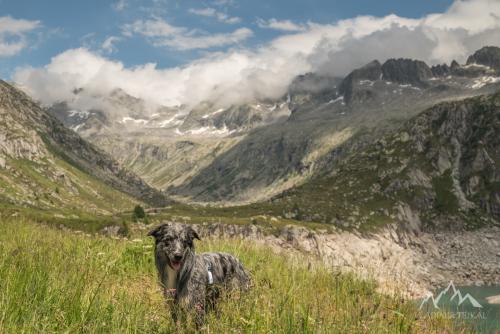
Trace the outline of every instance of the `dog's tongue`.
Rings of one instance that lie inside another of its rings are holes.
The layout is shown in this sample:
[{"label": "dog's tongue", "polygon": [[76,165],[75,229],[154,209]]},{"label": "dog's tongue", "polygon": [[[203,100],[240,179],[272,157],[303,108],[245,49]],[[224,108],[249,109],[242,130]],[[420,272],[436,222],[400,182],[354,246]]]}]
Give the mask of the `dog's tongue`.
[{"label": "dog's tongue", "polygon": [[179,271],[181,266],[181,262],[171,261],[172,270],[173,268],[175,271]]}]

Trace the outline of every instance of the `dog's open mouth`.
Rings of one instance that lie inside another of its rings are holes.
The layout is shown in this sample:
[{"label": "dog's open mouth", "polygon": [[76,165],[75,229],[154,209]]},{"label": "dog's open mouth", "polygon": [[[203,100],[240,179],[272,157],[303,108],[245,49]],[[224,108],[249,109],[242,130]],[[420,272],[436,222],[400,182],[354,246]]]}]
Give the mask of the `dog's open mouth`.
[{"label": "dog's open mouth", "polygon": [[171,267],[176,271],[179,271],[181,267],[182,263],[183,262],[171,260],[170,263]]}]

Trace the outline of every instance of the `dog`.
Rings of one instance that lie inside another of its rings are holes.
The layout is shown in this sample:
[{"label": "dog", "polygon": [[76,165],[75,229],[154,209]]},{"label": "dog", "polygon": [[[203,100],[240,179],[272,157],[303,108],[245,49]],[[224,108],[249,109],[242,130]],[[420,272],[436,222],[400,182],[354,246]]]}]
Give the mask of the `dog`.
[{"label": "dog", "polygon": [[201,325],[207,309],[215,307],[215,302],[219,297],[222,289],[246,291],[251,287],[251,279],[240,260],[230,254],[224,253],[209,253],[195,254],[194,239],[201,240],[196,231],[189,225],[177,223],[168,223],[158,226],[147,234],[155,238],[155,263],[166,300],[172,303],[172,315],[176,323],[179,309],[183,310],[195,315],[195,319],[197,326]]}]

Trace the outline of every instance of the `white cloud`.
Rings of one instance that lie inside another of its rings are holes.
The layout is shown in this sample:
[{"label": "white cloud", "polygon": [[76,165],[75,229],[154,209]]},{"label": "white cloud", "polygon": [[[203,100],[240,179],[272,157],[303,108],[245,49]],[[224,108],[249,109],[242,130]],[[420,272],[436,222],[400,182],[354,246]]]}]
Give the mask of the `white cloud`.
[{"label": "white cloud", "polygon": [[[82,98],[79,103],[90,105],[93,96],[109,93],[116,88],[121,88],[130,94],[158,104],[171,105],[185,104],[193,106],[204,100],[211,100],[221,105],[267,98],[278,98],[284,95],[289,84],[296,75],[312,71],[340,76],[374,59],[382,61],[394,57],[412,57],[432,63],[450,62],[453,58],[464,63],[466,56],[485,45],[499,45],[500,22],[495,15],[500,12],[500,2],[485,0],[457,1],[444,13],[431,15],[418,19],[403,18],[393,15],[383,17],[363,16],[324,25],[308,23],[305,31],[283,35],[254,50],[234,49],[209,55],[181,67],[160,69],[151,64],[128,68],[121,63],[83,49],[69,50],[53,58],[49,64],[42,68],[25,68],[17,70],[14,79],[29,91],[35,97],[48,104],[62,100],[71,100],[73,88],[83,88],[88,101]],[[160,20],[136,21],[123,30],[131,35],[140,34],[161,45],[171,45],[181,49],[192,48],[194,43],[201,43],[202,47],[227,43],[228,34],[205,36],[196,31],[174,26]],[[232,36],[231,43],[241,39],[252,32],[241,31],[241,36]]]},{"label": "white cloud", "polygon": [[131,37],[134,33],[149,37],[169,37],[188,32],[186,28],[173,26],[166,22],[160,19],[153,19],[151,20],[138,20],[131,24],[127,24],[122,27],[123,34],[126,36]]},{"label": "white cloud", "polygon": [[28,46],[27,41],[27,34],[41,27],[40,21],[32,21],[21,19],[15,19],[9,16],[0,17],[0,57],[12,56],[20,52],[20,51]]},{"label": "white cloud", "polygon": [[472,34],[477,34],[493,27],[500,28],[500,2],[497,0],[476,0],[472,1],[460,0],[456,0],[450,7],[445,14],[438,14],[430,15],[423,19],[423,24],[434,28],[449,29],[463,29]]},{"label": "white cloud", "polygon": [[234,0],[216,0],[212,1],[212,4],[216,6],[232,6],[236,3],[235,2]]},{"label": "white cloud", "polygon": [[207,17],[212,17],[216,18],[219,22],[221,22],[229,24],[235,24],[241,22],[241,19],[238,17],[231,17],[224,13],[216,10],[216,9],[209,7],[205,8],[189,8],[188,12],[195,15]]},{"label": "white cloud", "polygon": [[115,36],[111,36],[107,38],[104,41],[101,46],[102,50],[109,54],[113,53],[116,49],[115,43],[116,43],[122,40],[122,38]]},{"label": "white cloud", "polygon": [[149,39],[154,46],[167,46],[179,50],[205,49],[230,45],[242,42],[252,36],[253,32],[247,28],[240,28],[228,33],[221,33],[211,34],[197,30],[174,26],[163,20],[158,18],[147,20],[138,20],[131,24],[124,25],[122,29],[124,35],[129,37],[135,34],[138,34],[149,38]]},{"label": "white cloud", "polygon": [[261,18],[257,19],[257,24],[260,28],[267,29],[271,29],[283,31],[294,32],[304,31],[307,29],[306,25],[302,24],[298,24],[293,22],[290,20],[278,20],[274,18],[272,18],[268,20],[265,20]]},{"label": "white cloud", "polygon": [[128,5],[127,0],[119,0],[112,4],[112,8],[116,11],[123,11]]}]

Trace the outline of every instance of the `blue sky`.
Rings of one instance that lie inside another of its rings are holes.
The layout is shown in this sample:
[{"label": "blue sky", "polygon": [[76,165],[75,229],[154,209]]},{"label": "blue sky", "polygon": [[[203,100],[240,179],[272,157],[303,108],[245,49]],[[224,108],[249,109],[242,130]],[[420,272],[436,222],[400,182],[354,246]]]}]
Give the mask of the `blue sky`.
[{"label": "blue sky", "polygon": [[[26,65],[37,67],[49,63],[52,57],[68,49],[85,47],[105,55],[109,58],[122,61],[127,67],[152,62],[157,63],[159,67],[170,67],[184,64],[203,56],[206,52],[222,51],[232,48],[254,48],[290,31],[265,28],[257,23],[273,19],[277,21],[288,20],[298,25],[313,22],[320,24],[328,24],[344,19],[362,15],[385,16],[392,13],[402,17],[417,18],[430,13],[441,12],[451,5],[451,0],[402,1],[398,0],[375,1],[371,0],[343,1],[322,0],[296,1],[285,0],[271,1],[172,1],[168,0],[146,1],[133,0],[111,1],[88,0],[84,1],[68,0],[0,0],[0,16],[39,22],[39,26],[26,34],[28,46],[13,56],[0,56],[1,76],[10,77],[16,67]],[[240,28],[252,30],[248,37],[243,34],[240,42],[203,48],[183,50],[170,46],[155,46],[143,35],[123,36],[123,26],[139,20],[146,20],[153,17],[160,18],[173,26],[202,31],[201,35],[220,34],[228,34]],[[113,49],[103,50],[102,45],[111,35],[116,38]]]}]

